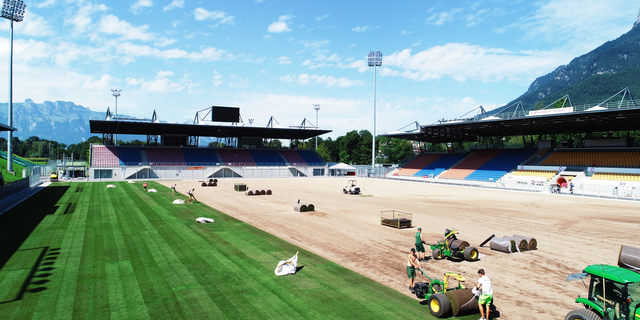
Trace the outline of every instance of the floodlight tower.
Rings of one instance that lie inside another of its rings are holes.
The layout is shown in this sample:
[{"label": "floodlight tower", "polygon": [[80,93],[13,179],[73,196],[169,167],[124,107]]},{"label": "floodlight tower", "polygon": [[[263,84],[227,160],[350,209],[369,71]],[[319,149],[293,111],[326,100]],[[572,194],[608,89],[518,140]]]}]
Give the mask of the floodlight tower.
[{"label": "floodlight tower", "polygon": [[373,135],[372,156],[372,166],[373,174],[375,174],[375,149],[376,143],[375,145],[376,127],[376,67],[381,66],[382,64],[382,53],[379,51],[374,52],[372,50],[368,55],[368,67],[374,67],[374,81],[373,102],[373,106],[374,114],[373,112],[374,120]]},{"label": "floodlight tower", "polygon": [[[11,127],[13,126],[12,107],[12,73],[13,51],[13,22],[23,22],[26,5],[20,0],[4,0],[1,15],[4,18],[10,20],[10,51],[9,84],[8,118],[7,126]],[[13,172],[12,153],[12,131],[8,130],[7,153],[7,171]]]},{"label": "floodlight tower", "polygon": [[[117,99],[121,94],[119,93],[123,90],[119,89],[121,90],[115,89],[111,89],[112,93],[115,98],[115,118],[113,118],[117,121]],[[116,132],[115,139],[115,145],[117,145],[117,134]]]},{"label": "floodlight tower", "polygon": [[[320,108],[320,105],[318,104],[313,104],[313,106],[316,111],[316,126],[317,130],[319,128],[318,123],[318,112]],[[316,151],[318,147],[318,138],[316,135]]]}]

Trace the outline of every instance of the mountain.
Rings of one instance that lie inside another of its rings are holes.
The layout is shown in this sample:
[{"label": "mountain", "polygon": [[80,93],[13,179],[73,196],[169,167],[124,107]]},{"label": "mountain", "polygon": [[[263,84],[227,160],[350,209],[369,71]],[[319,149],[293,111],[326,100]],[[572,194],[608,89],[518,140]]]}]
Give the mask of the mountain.
[{"label": "mountain", "polygon": [[[13,135],[23,140],[33,136],[37,136],[41,139],[57,141],[68,145],[78,143],[86,140],[91,136],[89,126],[89,120],[94,119],[104,119],[107,112],[96,112],[82,106],[70,102],[58,101],[54,102],[46,101],[40,104],[34,103],[30,98],[21,103],[13,103],[13,127],[19,129]],[[0,103],[0,123],[7,124],[8,112],[8,103]],[[1,135],[6,138],[6,134]]]},{"label": "mountain", "polygon": [[[567,65],[560,66],[550,73],[538,78],[533,82],[525,93],[505,106],[508,106],[520,100],[528,110],[544,107],[567,94],[574,105],[602,102],[628,86],[631,92],[640,98],[640,14],[639,20],[635,22],[631,30],[617,39],[607,42],[590,52],[574,59]],[[502,108],[497,108],[495,112]]]}]

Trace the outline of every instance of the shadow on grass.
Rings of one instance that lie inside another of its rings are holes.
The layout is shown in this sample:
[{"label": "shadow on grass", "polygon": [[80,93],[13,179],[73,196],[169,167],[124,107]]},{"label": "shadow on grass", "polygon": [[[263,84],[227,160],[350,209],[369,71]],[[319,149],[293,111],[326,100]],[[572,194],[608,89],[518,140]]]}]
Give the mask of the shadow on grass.
[{"label": "shadow on grass", "polygon": [[17,251],[41,250],[40,254],[35,262],[17,294],[13,300],[5,301],[0,302],[0,304],[3,304],[21,300],[26,292],[35,293],[47,290],[47,287],[41,286],[51,281],[47,279],[42,279],[36,280],[36,278],[46,278],[52,275],[51,273],[36,273],[41,272],[47,269],[46,271],[50,271],[56,268],[51,267],[39,269],[41,265],[46,264],[42,261],[49,260],[55,260],[60,249],[59,248],[39,247],[40,248],[23,249]]},{"label": "shadow on grass", "polygon": [[0,215],[0,257],[0,271],[15,253],[20,252],[27,252],[33,250],[41,250],[18,292],[13,300],[0,302],[0,304],[21,300],[26,292],[34,293],[43,291],[47,289],[44,285],[49,282],[48,278],[54,269],[55,261],[60,253],[60,248],[41,247],[20,249],[21,246],[43,220],[46,216],[55,214],[58,209],[57,203],[62,198],[69,188],[68,186],[49,186],[27,199],[10,210]]},{"label": "shadow on grass", "polygon": [[305,266],[304,265],[296,267],[296,273],[297,273],[302,270]]},{"label": "shadow on grass", "polygon": [[53,215],[58,209],[57,202],[61,199],[69,188],[68,186],[49,186],[27,199],[10,210],[0,215],[0,243],[3,243],[0,247],[0,269],[2,269],[7,262],[47,215]]}]

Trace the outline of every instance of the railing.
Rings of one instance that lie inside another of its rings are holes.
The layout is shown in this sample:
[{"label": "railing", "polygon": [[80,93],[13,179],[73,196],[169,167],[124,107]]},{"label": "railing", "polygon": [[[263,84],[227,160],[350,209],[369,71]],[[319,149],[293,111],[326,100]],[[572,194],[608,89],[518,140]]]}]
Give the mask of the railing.
[{"label": "railing", "polygon": [[[295,166],[306,167],[311,166],[315,167],[320,166],[325,166],[327,163],[292,163],[288,164],[284,162],[260,162],[256,163],[250,162],[126,162],[121,165],[116,166],[118,167],[138,167],[142,166],[165,167],[192,167],[217,166],[240,167],[256,166],[283,167],[290,166],[288,165]],[[91,166],[94,168],[109,168],[115,166]]]}]

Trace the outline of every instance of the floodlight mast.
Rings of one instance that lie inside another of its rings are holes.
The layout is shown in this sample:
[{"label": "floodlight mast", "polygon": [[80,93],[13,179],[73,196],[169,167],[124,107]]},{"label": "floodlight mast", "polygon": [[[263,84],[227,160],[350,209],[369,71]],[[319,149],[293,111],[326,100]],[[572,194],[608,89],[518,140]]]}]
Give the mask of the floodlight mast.
[{"label": "floodlight mast", "polygon": [[382,53],[379,51],[374,52],[372,50],[368,55],[368,67],[374,67],[374,86],[373,97],[374,123],[372,137],[373,135],[372,152],[372,172],[375,176],[375,151],[376,143],[375,145],[376,127],[376,67],[381,66],[382,64]]},{"label": "floodlight mast", "polygon": [[[1,15],[4,18],[10,20],[10,50],[9,83],[8,119],[8,126],[13,127],[12,104],[12,73],[13,51],[13,22],[23,22],[26,5],[20,0],[4,0]],[[7,171],[13,172],[12,153],[12,139],[13,135],[11,130],[8,131],[7,152]]]},{"label": "floodlight mast", "polygon": [[[313,106],[316,111],[316,129],[318,129],[319,128],[318,123],[318,112],[320,108],[320,105],[318,104],[313,104]],[[316,145],[315,149],[317,150],[318,146],[318,138],[316,135]]]},{"label": "floodlight mast", "polygon": [[[114,89],[111,89],[112,93],[115,98],[115,118],[113,118],[117,121],[118,116],[117,115],[117,99],[121,94],[119,93],[123,90]],[[116,131],[115,140],[115,145],[117,145],[117,133]]]}]

